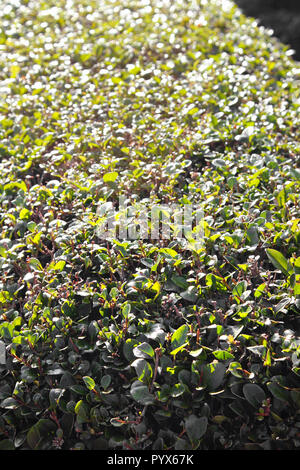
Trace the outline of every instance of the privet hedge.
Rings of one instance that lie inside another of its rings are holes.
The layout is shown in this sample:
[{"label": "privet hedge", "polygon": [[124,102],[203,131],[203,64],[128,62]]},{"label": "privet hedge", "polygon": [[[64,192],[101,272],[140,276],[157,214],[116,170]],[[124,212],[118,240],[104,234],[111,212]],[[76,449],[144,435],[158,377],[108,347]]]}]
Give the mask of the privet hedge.
[{"label": "privet hedge", "polygon": [[[300,444],[300,378],[299,299],[300,290],[299,225],[299,64],[291,59],[291,52],[251,18],[246,18],[230,0],[128,0],[58,0],[3,0],[0,15],[0,200],[0,338],[7,351],[0,367],[0,449],[149,449],[153,450],[216,449],[297,449]],[[96,229],[106,218],[98,209],[108,202],[116,204],[121,195],[131,204],[142,202],[149,212],[157,204],[198,207],[203,213],[201,246],[175,236],[168,239],[102,239]]]}]

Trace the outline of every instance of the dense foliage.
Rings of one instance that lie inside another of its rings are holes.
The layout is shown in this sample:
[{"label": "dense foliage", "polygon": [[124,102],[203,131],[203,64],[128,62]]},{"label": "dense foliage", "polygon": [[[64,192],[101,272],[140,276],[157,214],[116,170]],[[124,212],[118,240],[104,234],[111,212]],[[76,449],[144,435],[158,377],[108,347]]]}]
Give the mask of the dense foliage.
[{"label": "dense foliage", "polygon": [[[300,446],[300,378],[299,297],[300,292],[299,221],[299,64],[293,61],[288,50],[266,30],[241,14],[233,2],[217,0],[180,1],[118,0],[97,0],[4,0],[0,14],[0,156],[1,237],[0,242],[0,338],[6,347],[6,364],[0,365],[0,449],[294,449]],[[97,235],[99,202],[117,201],[121,194],[131,202],[143,200],[149,207],[158,203],[195,204],[204,211],[204,247],[175,240],[101,240]]]}]

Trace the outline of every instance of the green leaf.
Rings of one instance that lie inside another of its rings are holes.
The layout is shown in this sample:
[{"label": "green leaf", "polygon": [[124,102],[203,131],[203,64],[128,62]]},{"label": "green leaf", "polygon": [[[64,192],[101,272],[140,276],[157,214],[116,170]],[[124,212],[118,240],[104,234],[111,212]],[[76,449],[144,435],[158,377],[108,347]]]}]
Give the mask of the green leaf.
[{"label": "green leaf", "polygon": [[90,390],[94,390],[96,385],[94,381],[91,377],[87,376],[84,376],[83,379],[87,388]]},{"label": "green leaf", "polygon": [[118,175],[118,173],[116,172],[107,172],[109,173],[104,174],[103,179],[104,182],[113,182],[117,179]]},{"label": "green leaf", "polygon": [[27,433],[27,442],[30,448],[34,450],[35,448],[36,450],[41,440],[40,432],[39,431],[36,425],[35,425],[31,427]]},{"label": "green leaf", "polygon": [[170,395],[175,398],[182,395],[186,390],[186,387],[181,383],[177,383],[171,388]]},{"label": "green leaf", "polygon": [[159,344],[163,344],[165,340],[166,334],[164,330],[162,328],[161,324],[157,323],[153,324],[153,322],[150,326],[149,330],[143,334],[149,339],[151,339],[159,343]]},{"label": "green leaf", "polygon": [[134,381],[131,387],[130,393],[134,400],[143,405],[150,405],[154,403],[155,401],[154,397],[149,391],[148,387],[139,381]]},{"label": "green leaf", "polygon": [[122,306],[122,314],[125,319],[129,317],[128,316],[131,311],[131,304],[129,303],[127,303]]},{"label": "green leaf", "polygon": [[178,254],[174,249],[168,248],[164,248],[160,250],[160,252],[163,256],[166,255],[168,256],[166,257],[170,257],[173,258],[177,256]]},{"label": "green leaf", "polygon": [[141,263],[145,266],[151,269],[155,263],[153,259],[149,258],[143,258],[142,260],[141,258]]},{"label": "green leaf", "polygon": [[59,403],[59,401],[64,392],[64,389],[54,388],[50,390],[49,395],[49,401],[52,408],[56,408],[56,407]]},{"label": "green leaf", "polygon": [[266,287],[266,283],[263,283],[259,285],[256,289],[254,293],[254,297],[257,299],[261,297]]},{"label": "green leaf", "polygon": [[35,258],[31,258],[29,261],[29,265],[33,268],[34,268],[35,271],[39,271],[42,272],[43,270],[43,268],[39,260]]},{"label": "green leaf", "polygon": [[175,285],[181,289],[186,290],[189,286],[189,285],[186,280],[183,276],[179,276],[174,274],[171,278],[171,280]]},{"label": "green leaf", "polygon": [[186,418],[185,419],[185,427],[187,434],[189,438],[192,443],[202,438],[205,434],[207,430],[208,423],[208,419],[204,416],[199,418],[193,414]]},{"label": "green leaf", "polygon": [[222,383],[225,376],[226,370],[226,368],[224,364],[220,362],[212,362],[212,363],[204,365],[202,368],[203,376],[203,385],[207,387],[208,391],[213,391],[217,389]]},{"label": "green leaf", "polygon": [[101,387],[102,387],[106,390],[109,386],[111,383],[112,378],[111,376],[107,374],[108,375],[104,375],[101,379],[101,383],[100,381]]},{"label": "green leaf", "polygon": [[265,392],[264,391],[261,387],[256,384],[250,383],[243,385],[243,393],[246,399],[253,407],[258,408],[260,407],[262,403],[266,398]]},{"label": "green leaf", "polygon": [[65,266],[66,262],[67,261],[61,260],[56,263],[55,264],[52,269],[52,270],[57,271],[62,271]]},{"label": "green leaf", "polygon": [[244,407],[242,406],[241,402],[236,400],[230,404],[229,403],[229,408],[240,417],[243,419],[244,419],[246,411]]},{"label": "green leaf", "polygon": [[190,286],[186,291],[180,293],[181,298],[193,303],[197,303],[196,302],[198,298],[197,290],[194,286]]},{"label": "green leaf", "polygon": [[171,351],[170,354],[174,356],[184,349],[186,345],[187,346],[190,343],[186,342],[184,343],[180,346]]},{"label": "green leaf", "polygon": [[258,231],[256,227],[255,226],[251,226],[253,227],[248,228],[247,233],[247,237],[249,241],[251,246],[257,245],[259,242],[260,241]]},{"label": "green leaf", "polygon": [[137,359],[130,365],[136,369],[137,377],[138,375],[138,380],[147,384],[149,384],[151,379],[153,375],[153,371],[152,368],[148,362],[144,359]]},{"label": "green leaf", "polygon": [[269,259],[272,263],[275,268],[280,270],[286,275],[292,274],[293,273],[293,269],[291,265],[287,259],[278,251],[273,249],[267,249],[266,251]]},{"label": "green leaf", "polygon": [[226,360],[233,359],[234,357],[234,355],[225,350],[215,350],[217,351],[213,351],[213,355],[219,360]]},{"label": "green leaf", "polygon": [[182,347],[186,344],[187,344],[187,340],[189,329],[188,325],[183,325],[177,329],[173,334],[171,338],[171,348],[173,353],[173,355],[175,350]]},{"label": "green leaf", "polygon": [[0,303],[3,303],[4,304],[8,302],[13,300],[13,296],[7,291],[0,291]]},{"label": "green leaf", "polygon": [[152,347],[148,343],[144,342],[133,349],[133,353],[135,356],[135,357],[148,359],[150,358],[154,358],[155,354],[155,353]]},{"label": "green leaf", "polygon": [[25,208],[21,209],[21,210],[19,214],[19,219],[24,220],[28,219],[30,217],[31,213],[32,212]]},{"label": "green leaf", "polygon": [[7,183],[4,187],[4,191],[11,193],[15,192],[14,191],[14,190],[19,189],[25,192],[25,194],[28,190],[26,185],[24,181],[20,181],[22,182],[17,182]]},{"label": "green leaf", "polygon": [[85,387],[78,385],[71,385],[70,387],[70,391],[71,390],[75,393],[79,395],[86,395],[87,392]]},{"label": "green leaf", "polygon": [[74,410],[79,419],[80,422],[85,422],[89,421],[90,418],[89,413],[89,408],[87,404],[88,403],[83,402],[83,400],[81,400],[76,403]]},{"label": "green leaf", "polygon": [[70,372],[66,371],[63,375],[60,380],[59,385],[62,388],[67,388],[73,386],[76,382],[75,378],[73,376]]},{"label": "green leaf", "polygon": [[247,347],[248,350],[254,354],[258,355],[260,357],[264,357],[266,353],[266,347],[262,345],[255,345],[257,346],[253,346]]},{"label": "green leaf", "polygon": [[281,385],[275,382],[268,382],[267,385],[268,390],[271,392],[274,397],[281,401],[286,402],[288,403],[290,400],[290,392],[282,387]]},{"label": "green leaf", "polygon": [[297,275],[300,275],[300,256],[295,260],[294,265],[295,274]]},{"label": "green leaf", "polygon": [[158,296],[161,290],[161,286],[159,282],[157,280],[155,283],[151,285],[151,289],[155,291],[156,292],[156,296],[154,298],[156,299]]},{"label": "green leaf", "polygon": [[241,281],[233,288],[232,293],[233,295],[238,297],[239,299],[246,290],[247,288],[247,282],[245,281]]},{"label": "green leaf", "polygon": [[228,369],[231,373],[233,375],[239,378],[242,378],[243,376],[243,369],[240,363],[235,361],[233,362],[231,362]]}]

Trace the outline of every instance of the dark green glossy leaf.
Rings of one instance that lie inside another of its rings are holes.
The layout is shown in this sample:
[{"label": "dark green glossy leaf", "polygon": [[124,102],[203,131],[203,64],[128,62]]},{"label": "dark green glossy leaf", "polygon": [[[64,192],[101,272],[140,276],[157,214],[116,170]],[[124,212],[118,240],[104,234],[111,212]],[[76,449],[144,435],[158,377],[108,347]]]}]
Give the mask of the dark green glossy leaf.
[{"label": "dark green glossy leaf", "polygon": [[187,434],[192,443],[200,439],[205,435],[207,428],[208,423],[208,419],[206,417],[202,417],[198,418],[198,417],[194,415],[190,415],[189,417],[185,419],[185,428],[187,432]]},{"label": "dark green glossy leaf", "polygon": [[243,386],[243,392],[245,397],[248,402],[256,408],[258,408],[266,398],[266,395],[264,391],[259,385],[252,383],[248,383]]}]

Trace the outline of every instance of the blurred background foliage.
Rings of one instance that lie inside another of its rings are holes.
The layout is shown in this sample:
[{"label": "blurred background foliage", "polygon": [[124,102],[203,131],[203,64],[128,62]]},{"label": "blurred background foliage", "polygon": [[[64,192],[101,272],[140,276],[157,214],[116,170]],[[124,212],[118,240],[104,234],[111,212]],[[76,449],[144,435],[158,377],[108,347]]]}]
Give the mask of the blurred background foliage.
[{"label": "blurred background foliage", "polygon": [[290,47],[295,50],[294,58],[300,61],[300,0],[287,0],[283,1],[279,0],[235,0],[235,3],[241,8],[245,14],[257,18],[262,25],[274,30],[274,35],[280,38],[281,41],[292,46]]}]

